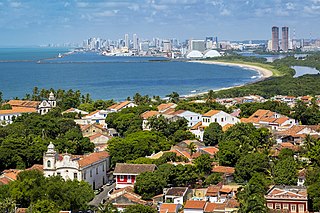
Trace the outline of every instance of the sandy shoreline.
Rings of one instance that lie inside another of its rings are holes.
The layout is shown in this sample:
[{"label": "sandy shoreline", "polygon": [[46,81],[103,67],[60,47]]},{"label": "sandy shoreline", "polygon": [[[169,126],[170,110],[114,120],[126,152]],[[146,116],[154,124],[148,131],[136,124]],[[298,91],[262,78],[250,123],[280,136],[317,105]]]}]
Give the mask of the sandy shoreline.
[{"label": "sandy shoreline", "polygon": [[[194,63],[211,64],[227,66],[236,66],[238,67],[250,69],[255,71],[259,73],[260,77],[255,81],[254,82],[260,81],[270,77],[273,75],[273,72],[267,69],[260,67],[252,65],[244,64],[240,64],[228,62],[210,61],[203,61],[193,60],[195,61],[190,61],[188,62]],[[200,92],[202,93],[198,93],[185,95],[183,97],[187,98],[201,96],[206,94],[209,92]],[[217,91],[229,89],[243,86],[244,84],[241,85],[233,86],[232,87],[222,88],[214,90],[212,91]],[[251,81],[250,83],[252,83]]]}]

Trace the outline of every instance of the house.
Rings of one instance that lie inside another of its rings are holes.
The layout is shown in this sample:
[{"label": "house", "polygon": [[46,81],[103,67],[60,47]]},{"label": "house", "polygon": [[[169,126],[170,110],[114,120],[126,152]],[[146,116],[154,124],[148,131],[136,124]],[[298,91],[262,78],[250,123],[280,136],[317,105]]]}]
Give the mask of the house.
[{"label": "house", "polygon": [[6,185],[10,183],[12,181],[18,180],[17,179],[18,174],[22,171],[21,170],[15,169],[10,169],[8,170],[4,170],[0,176],[0,186],[2,185]]},{"label": "house", "polygon": [[297,186],[304,186],[306,179],[307,172],[305,168],[301,170],[298,172],[298,177]]},{"label": "house", "polygon": [[99,145],[103,145],[107,144],[107,143],[111,138],[111,136],[104,135],[100,133],[97,133],[89,137],[90,142],[94,143],[96,147],[97,146]]},{"label": "house", "polygon": [[176,116],[182,118],[186,119],[188,123],[187,122],[189,128],[193,126],[199,122],[201,121],[201,119],[202,115],[198,113],[193,112],[185,110],[172,111],[168,110],[164,112],[163,111],[162,115],[168,118],[171,118]]},{"label": "house", "polygon": [[265,194],[266,204],[269,209],[275,210],[286,211],[289,213],[294,213],[298,212],[300,213],[304,213],[308,212],[308,197],[307,190],[305,187],[291,186],[285,186],[281,185],[283,186],[274,186],[270,189],[268,191],[266,195]]},{"label": "house", "polygon": [[219,166],[215,166],[212,168],[212,172],[221,173],[223,176],[224,181],[227,183],[228,183],[232,182],[234,178],[233,176],[235,171],[234,167]]},{"label": "house", "polygon": [[219,149],[213,146],[206,146],[208,147],[203,147],[199,149],[200,153],[205,154],[209,154],[211,158],[212,157],[213,157],[218,153]]},{"label": "house", "polygon": [[232,198],[223,203],[209,203],[209,202],[206,204],[204,212],[207,213],[232,213],[237,212],[240,206],[237,200],[236,200]]},{"label": "house", "polygon": [[84,116],[80,119],[76,119],[75,122],[80,125],[96,124],[105,125],[105,120],[109,112],[105,110],[96,110]]},{"label": "house", "polygon": [[131,107],[135,107],[138,106],[134,103],[130,101],[123,101],[125,102],[121,102],[113,105],[107,108],[107,111],[112,112],[118,112],[122,110],[123,109]]},{"label": "house", "polygon": [[83,116],[83,115],[87,115],[90,113],[76,108],[71,108],[69,109],[68,109],[62,112],[61,114],[71,113],[75,113],[80,114]]},{"label": "house", "polygon": [[82,126],[80,126],[83,137],[90,137],[97,134],[98,133],[105,135],[108,135],[109,134],[107,129],[103,126],[99,124],[93,123],[95,124],[80,125]]},{"label": "house", "polygon": [[142,128],[144,130],[151,130],[150,125],[148,123],[148,119],[154,116],[160,115],[159,114],[159,112],[157,111],[147,111],[141,114],[141,118],[143,119]]},{"label": "house", "polygon": [[34,113],[38,111],[34,108],[24,107],[16,107],[18,108],[14,108],[6,110],[0,110],[0,125],[4,125],[11,124],[14,120],[17,117],[21,116],[23,114],[30,113]]},{"label": "house", "polygon": [[160,104],[157,108],[159,113],[161,113],[161,114],[169,110],[173,110],[174,112],[174,108],[175,109],[177,105],[174,103],[163,103],[165,104]]},{"label": "house", "polygon": [[188,187],[171,187],[171,188],[164,190],[165,199],[165,203],[170,203],[179,204],[183,205],[183,204],[187,199],[187,197]]},{"label": "house", "polygon": [[246,123],[252,123],[254,126],[259,127],[266,127],[271,129],[272,130],[284,130],[282,131],[289,129],[293,126],[297,124],[296,120],[272,111],[259,109],[253,114],[248,118],[243,118],[242,117],[241,122]]},{"label": "house", "polygon": [[293,144],[302,145],[304,140],[308,134],[309,135],[315,137],[320,137],[320,125],[295,125],[290,128],[284,131],[278,131],[274,133],[275,136],[278,144],[279,143],[289,142]]},{"label": "house", "polygon": [[229,200],[233,198],[236,194],[237,191],[240,186],[238,185],[224,185],[221,183],[216,184],[218,185],[209,186],[205,195],[207,200],[212,203],[224,203]]},{"label": "house", "polygon": [[82,180],[87,182],[91,185],[93,189],[97,189],[103,186],[108,180],[107,172],[110,170],[110,155],[104,151],[100,152],[96,152],[86,155],[82,155],[74,156],[67,153],[60,155],[55,151],[55,147],[51,142],[48,146],[47,152],[44,153],[43,158],[43,172],[46,177],[57,175],[61,176],[64,180]]},{"label": "house", "polygon": [[121,212],[126,208],[132,205],[140,204],[142,205],[146,205],[148,204],[147,201],[143,200],[139,194],[134,193],[134,191],[133,187],[129,186],[123,188],[116,190],[115,190],[111,193],[109,198],[109,202],[113,204],[114,208],[115,207]]},{"label": "house", "polygon": [[181,207],[181,205],[180,204],[168,203],[165,203],[161,204],[159,209],[159,213],[178,213],[178,212]]},{"label": "house", "polygon": [[127,186],[132,186],[133,188],[135,181],[136,183],[136,178],[140,173],[145,172],[152,172],[156,169],[156,165],[154,164],[131,164],[121,163],[117,163],[114,170],[113,175],[115,176],[116,180],[116,187],[117,189],[126,187]]},{"label": "house", "polygon": [[193,200],[190,200],[186,201],[184,208],[184,213],[204,213],[205,205],[206,207],[206,201],[199,201]]},{"label": "house", "polygon": [[210,124],[215,122],[219,124],[220,126],[231,125],[229,124],[233,125],[240,122],[240,120],[236,117],[232,116],[229,114],[223,111],[219,110],[210,110],[210,111],[202,115],[202,120],[193,126],[191,127],[189,131],[193,133],[200,141],[204,141],[203,140],[204,129],[210,125]]}]

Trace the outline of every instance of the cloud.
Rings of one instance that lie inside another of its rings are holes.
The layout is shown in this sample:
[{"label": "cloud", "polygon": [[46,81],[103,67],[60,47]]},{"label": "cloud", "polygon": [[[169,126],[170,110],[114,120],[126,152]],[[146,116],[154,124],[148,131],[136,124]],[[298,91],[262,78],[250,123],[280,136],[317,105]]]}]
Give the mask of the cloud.
[{"label": "cloud", "polygon": [[295,4],[291,2],[287,2],[289,3],[286,3],[286,9],[289,10],[294,10],[296,6],[295,5]]},{"label": "cloud", "polygon": [[96,17],[111,17],[116,15],[119,11],[120,10],[107,10],[109,11],[98,12],[93,15]]},{"label": "cloud", "polygon": [[220,15],[225,16],[229,16],[231,13],[231,11],[227,9],[223,9],[220,13]]},{"label": "cloud", "polygon": [[76,6],[80,8],[84,8],[89,6],[89,3],[85,2],[78,2],[77,1]]},{"label": "cloud", "polygon": [[137,4],[133,4],[127,7],[129,8],[129,9],[134,11],[138,11],[140,8],[141,7]]},{"label": "cloud", "polygon": [[22,3],[20,2],[11,2],[9,3],[10,7],[14,8],[18,8],[22,7]]}]

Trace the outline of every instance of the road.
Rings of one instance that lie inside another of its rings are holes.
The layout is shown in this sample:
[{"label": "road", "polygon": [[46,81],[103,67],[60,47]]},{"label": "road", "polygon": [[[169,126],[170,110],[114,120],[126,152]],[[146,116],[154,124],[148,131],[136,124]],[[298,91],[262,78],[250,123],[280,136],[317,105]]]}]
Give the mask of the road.
[{"label": "road", "polygon": [[107,200],[108,196],[108,193],[110,190],[115,188],[115,183],[113,183],[113,184],[109,186],[105,185],[101,188],[103,188],[103,191],[94,197],[95,198],[91,201],[89,203],[90,206],[97,206],[95,207],[99,206],[100,203],[102,203],[102,199]]}]

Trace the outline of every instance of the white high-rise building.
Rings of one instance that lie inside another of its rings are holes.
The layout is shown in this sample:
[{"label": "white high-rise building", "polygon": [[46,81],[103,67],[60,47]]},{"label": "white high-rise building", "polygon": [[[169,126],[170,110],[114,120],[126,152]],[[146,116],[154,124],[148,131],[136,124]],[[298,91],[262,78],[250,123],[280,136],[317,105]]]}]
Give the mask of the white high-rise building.
[{"label": "white high-rise building", "polygon": [[136,34],[133,34],[133,49],[138,50],[139,49],[138,38]]},{"label": "white high-rise building", "polygon": [[125,47],[129,48],[129,35],[127,34],[125,34]]}]

